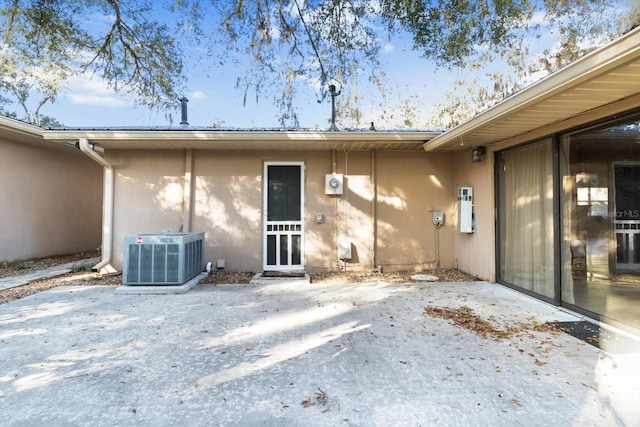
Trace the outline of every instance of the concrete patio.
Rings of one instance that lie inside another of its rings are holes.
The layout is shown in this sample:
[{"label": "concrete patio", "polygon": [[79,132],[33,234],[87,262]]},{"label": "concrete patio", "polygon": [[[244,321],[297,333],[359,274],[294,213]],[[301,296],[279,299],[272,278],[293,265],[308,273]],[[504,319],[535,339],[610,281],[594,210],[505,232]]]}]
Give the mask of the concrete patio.
[{"label": "concrete patio", "polygon": [[[389,426],[470,425],[639,426],[640,418],[640,353],[607,353],[564,333],[536,332],[527,328],[537,322],[578,320],[577,316],[499,285],[482,282],[465,283],[369,284],[299,284],[283,282],[264,285],[199,285],[182,295],[116,295],[113,287],[61,287],[0,306],[0,410],[3,426],[202,425],[257,426]],[[500,329],[515,325],[523,331],[504,339],[485,338],[445,320],[425,315],[425,307],[468,308]]]}]

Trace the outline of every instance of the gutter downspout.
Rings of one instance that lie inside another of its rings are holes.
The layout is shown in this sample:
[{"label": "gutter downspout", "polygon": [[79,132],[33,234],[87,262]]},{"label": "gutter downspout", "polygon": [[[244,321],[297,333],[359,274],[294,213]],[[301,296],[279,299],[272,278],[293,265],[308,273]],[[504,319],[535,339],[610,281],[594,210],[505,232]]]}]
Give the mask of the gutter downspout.
[{"label": "gutter downspout", "polygon": [[113,219],[114,197],[114,170],[112,165],[92,149],[87,139],[81,138],[78,143],[80,150],[93,160],[102,165],[104,169],[103,181],[103,195],[102,238],[102,260],[91,269],[103,274],[116,273],[117,271],[111,264],[113,252]]},{"label": "gutter downspout", "polygon": [[372,236],[373,240],[372,245],[372,270],[378,273],[381,273],[382,267],[377,264],[378,230],[377,203],[378,205],[378,186],[376,170],[376,150],[371,150],[370,154],[371,170],[372,196],[371,214],[372,218]]},{"label": "gutter downspout", "polygon": [[193,176],[194,161],[192,149],[187,149],[185,153],[185,175],[183,195],[183,220],[182,231],[188,233],[192,231],[193,204],[195,189],[194,191],[195,180]]}]

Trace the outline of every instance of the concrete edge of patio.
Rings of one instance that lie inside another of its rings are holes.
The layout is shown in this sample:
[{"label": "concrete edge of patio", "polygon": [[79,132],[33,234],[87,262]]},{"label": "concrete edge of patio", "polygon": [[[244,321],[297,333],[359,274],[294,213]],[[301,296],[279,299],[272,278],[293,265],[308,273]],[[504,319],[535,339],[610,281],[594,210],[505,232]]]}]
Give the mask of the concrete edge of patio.
[{"label": "concrete edge of patio", "polygon": [[0,290],[3,290],[25,285],[37,280],[56,277],[72,272],[76,268],[85,265],[89,266],[99,262],[100,258],[97,257],[93,258],[85,259],[41,269],[22,275],[0,278]]},{"label": "concrete edge of patio", "polygon": [[159,295],[180,294],[184,294],[196,286],[200,281],[208,276],[208,272],[202,272],[183,284],[179,285],[122,285],[117,287],[114,292],[118,295]]}]

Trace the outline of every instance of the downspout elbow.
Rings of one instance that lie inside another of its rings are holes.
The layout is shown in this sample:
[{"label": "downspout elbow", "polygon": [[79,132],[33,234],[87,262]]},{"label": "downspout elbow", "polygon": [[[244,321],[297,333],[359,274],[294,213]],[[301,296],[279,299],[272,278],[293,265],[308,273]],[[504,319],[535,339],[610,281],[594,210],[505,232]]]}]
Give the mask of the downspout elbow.
[{"label": "downspout elbow", "polygon": [[94,151],[93,148],[87,139],[81,138],[78,142],[78,146],[81,151],[104,168],[103,196],[102,241],[102,260],[91,269],[105,274],[118,272],[111,264],[113,256],[113,223],[114,189],[114,168],[106,159]]}]

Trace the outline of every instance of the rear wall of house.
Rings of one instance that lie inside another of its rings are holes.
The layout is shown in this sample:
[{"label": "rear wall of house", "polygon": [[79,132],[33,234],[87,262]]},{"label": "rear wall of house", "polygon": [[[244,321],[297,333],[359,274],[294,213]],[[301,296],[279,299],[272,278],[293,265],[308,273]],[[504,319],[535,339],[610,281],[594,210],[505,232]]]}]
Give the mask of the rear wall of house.
[{"label": "rear wall of house", "polygon": [[[455,213],[454,169],[450,153],[355,151],[351,152],[311,151],[220,151],[194,150],[192,167],[187,151],[158,151],[108,151],[106,158],[114,164],[116,175],[114,225],[115,230],[114,267],[122,268],[123,237],[127,235],[165,231],[179,231],[185,222],[184,212],[191,212],[191,232],[205,231],[205,260],[224,259],[227,271],[258,271],[262,270],[263,174],[265,161],[305,162],[304,209],[305,227],[304,248],[307,271],[332,270],[338,269],[337,246],[340,239],[351,241],[353,258],[346,264],[349,269],[368,269],[378,265],[387,270],[409,269],[418,271],[438,267],[452,267],[454,262],[454,225],[451,219]],[[339,196],[325,195],[325,174],[333,172],[345,174],[345,193]],[[437,230],[432,221],[433,210],[443,210],[448,221]],[[316,222],[316,214],[323,214],[324,222]],[[185,174],[191,166],[191,174],[185,178]]]},{"label": "rear wall of house", "polygon": [[32,144],[2,139],[0,143],[0,260],[15,260],[96,250],[101,242],[102,196],[103,168],[74,148],[39,141]]}]

